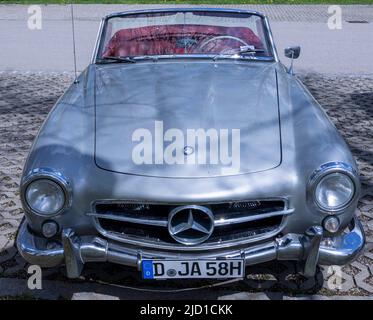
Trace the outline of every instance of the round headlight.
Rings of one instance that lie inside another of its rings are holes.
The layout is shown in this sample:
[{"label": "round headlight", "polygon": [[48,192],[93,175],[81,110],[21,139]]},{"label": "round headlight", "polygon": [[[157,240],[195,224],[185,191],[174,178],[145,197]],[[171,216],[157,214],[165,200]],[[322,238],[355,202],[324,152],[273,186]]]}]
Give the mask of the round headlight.
[{"label": "round headlight", "polygon": [[65,195],[63,190],[59,184],[51,180],[47,179],[39,179],[32,182],[28,185],[25,193],[25,197],[28,205],[31,209],[37,213],[44,215],[52,215],[58,213],[63,207],[65,203]]},{"label": "round headlight", "polygon": [[354,184],[350,177],[342,173],[336,172],[328,174],[322,178],[317,185],[315,191],[315,199],[317,203],[322,209],[334,211],[344,207],[351,201],[354,195],[355,191]]}]

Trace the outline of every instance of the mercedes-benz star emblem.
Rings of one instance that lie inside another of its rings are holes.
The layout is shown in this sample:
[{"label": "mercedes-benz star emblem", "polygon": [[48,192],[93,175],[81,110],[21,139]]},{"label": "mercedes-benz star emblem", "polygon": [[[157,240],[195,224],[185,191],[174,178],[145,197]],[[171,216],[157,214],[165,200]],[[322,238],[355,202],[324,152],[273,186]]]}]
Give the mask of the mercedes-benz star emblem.
[{"label": "mercedes-benz star emblem", "polygon": [[185,146],[183,150],[185,156],[186,155],[190,155],[194,153],[194,148],[190,146]]},{"label": "mercedes-benz star emblem", "polygon": [[199,244],[207,240],[213,232],[214,228],[214,217],[210,209],[206,207],[195,205],[188,205],[184,206],[180,206],[175,208],[170,212],[168,222],[168,229],[171,236],[176,241],[185,245],[194,245]]}]

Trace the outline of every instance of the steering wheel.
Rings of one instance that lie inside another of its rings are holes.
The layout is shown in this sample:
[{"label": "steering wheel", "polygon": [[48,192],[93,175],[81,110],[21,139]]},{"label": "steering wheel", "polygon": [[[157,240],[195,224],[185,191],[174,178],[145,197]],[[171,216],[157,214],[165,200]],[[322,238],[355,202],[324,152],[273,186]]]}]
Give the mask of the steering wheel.
[{"label": "steering wheel", "polygon": [[[237,41],[246,46],[250,46],[246,42],[241,39],[237,37],[226,35],[224,36],[216,36],[212,38],[207,40],[199,45],[199,46],[195,49],[203,52],[203,48],[210,43],[217,40],[224,39],[228,39]],[[227,50],[225,49],[221,51],[223,52],[222,53]]]}]

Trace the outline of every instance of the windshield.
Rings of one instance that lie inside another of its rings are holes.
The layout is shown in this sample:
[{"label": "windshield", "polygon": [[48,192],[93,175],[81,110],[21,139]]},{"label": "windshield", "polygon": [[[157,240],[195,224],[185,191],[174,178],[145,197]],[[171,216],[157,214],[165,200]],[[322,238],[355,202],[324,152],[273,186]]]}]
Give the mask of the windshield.
[{"label": "windshield", "polygon": [[186,55],[236,55],[243,56],[268,57],[272,56],[267,43],[267,36],[262,17],[251,13],[215,11],[174,11],[170,12],[153,12],[129,14],[108,18],[104,27],[98,57],[101,59],[119,57]]}]

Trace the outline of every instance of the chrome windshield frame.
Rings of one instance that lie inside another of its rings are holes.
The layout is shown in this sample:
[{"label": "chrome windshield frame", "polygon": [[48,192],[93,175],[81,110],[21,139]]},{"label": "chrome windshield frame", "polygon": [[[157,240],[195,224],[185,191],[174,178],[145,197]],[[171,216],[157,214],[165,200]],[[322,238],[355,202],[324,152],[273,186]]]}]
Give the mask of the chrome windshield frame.
[{"label": "chrome windshield frame", "polygon": [[[273,36],[266,16],[256,11],[238,9],[212,8],[166,8],[162,9],[135,10],[113,13],[106,16],[101,21],[95,45],[91,61],[92,64],[96,64],[100,58],[99,56],[104,40],[106,28],[109,19],[117,17],[123,17],[127,16],[151,13],[165,13],[188,12],[203,12],[238,13],[251,14],[262,18],[263,22],[263,28],[268,46],[268,50],[272,55],[268,57],[254,57],[239,55],[241,56],[230,56],[226,55],[218,58],[221,59],[226,59],[248,61],[266,61],[277,62],[279,61],[276,48],[273,40]],[[198,54],[190,54],[186,55],[149,55],[149,57],[153,57],[156,59],[186,58],[208,58],[210,59],[218,55]]]}]

